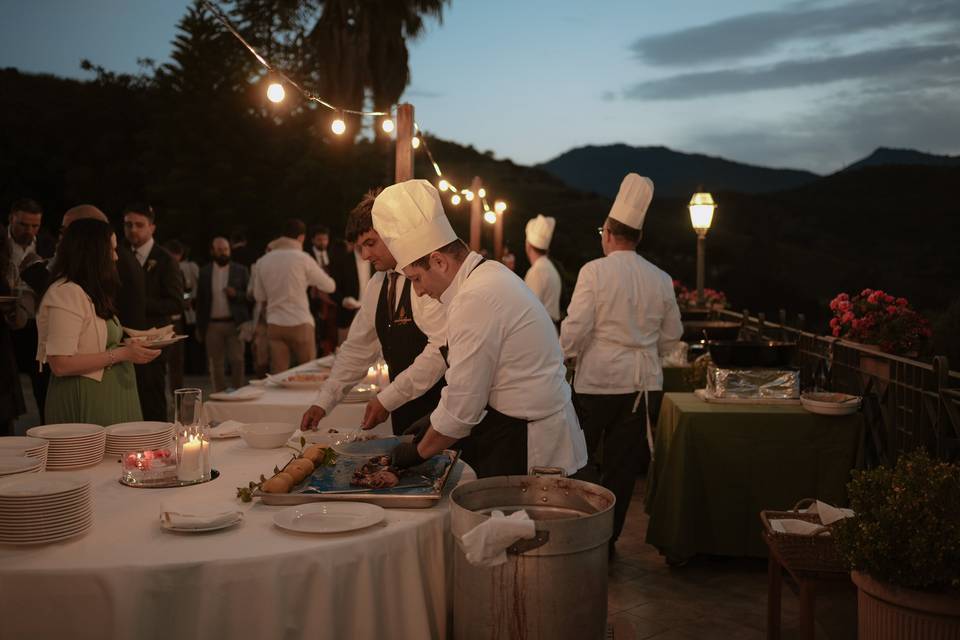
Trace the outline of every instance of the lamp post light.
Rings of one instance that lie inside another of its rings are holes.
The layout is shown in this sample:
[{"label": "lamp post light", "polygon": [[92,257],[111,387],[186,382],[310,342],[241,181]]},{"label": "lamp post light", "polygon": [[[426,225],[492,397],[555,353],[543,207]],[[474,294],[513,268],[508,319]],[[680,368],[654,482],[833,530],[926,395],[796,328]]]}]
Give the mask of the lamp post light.
[{"label": "lamp post light", "polygon": [[711,194],[706,192],[698,192],[693,195],[688,206],[692,225],[697,235],[697,306],[703,306],[704,302],[705,258],[705,237],[710,228],[715,210],[717,206]]}]

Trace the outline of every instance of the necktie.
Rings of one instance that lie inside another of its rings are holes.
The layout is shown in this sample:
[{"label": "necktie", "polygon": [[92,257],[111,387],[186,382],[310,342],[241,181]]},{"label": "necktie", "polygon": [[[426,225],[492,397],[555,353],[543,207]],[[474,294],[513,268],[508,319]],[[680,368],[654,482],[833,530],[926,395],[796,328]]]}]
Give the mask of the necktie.
[{"label": "necktie", "polygon": [[396,283],[399,274],[392,270],[388,275],[389,280],[388,287],[388,299],[389,309],[391,310],[390,317],[392,318],[395,312],[395,303]]}]

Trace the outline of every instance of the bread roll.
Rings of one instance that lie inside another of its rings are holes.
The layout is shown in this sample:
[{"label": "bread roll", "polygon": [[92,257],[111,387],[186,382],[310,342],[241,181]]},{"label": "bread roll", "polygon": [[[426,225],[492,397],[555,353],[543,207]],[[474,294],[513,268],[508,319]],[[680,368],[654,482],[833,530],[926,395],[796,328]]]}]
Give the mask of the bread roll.
[{"label": "bread roll", "polygon": [[315,466],[312,461],[304,458],[298,458],[287,465],[283,470],[294,478],[295,483],[299,483],[314,471]]},{"label": "bread roll", "polygon": [[327,447],[323,445],[314,444],[306,448],[302,453],[302,457],[309,460],[314,463],[315,466],[322,460],[326,453]]},{"label": "bread roll", "polygon": [[294,478],[288,473],[284,472],[280,472],[263,483],[261,490],[267,493],[288,493],[291,489],[294,483]]}]

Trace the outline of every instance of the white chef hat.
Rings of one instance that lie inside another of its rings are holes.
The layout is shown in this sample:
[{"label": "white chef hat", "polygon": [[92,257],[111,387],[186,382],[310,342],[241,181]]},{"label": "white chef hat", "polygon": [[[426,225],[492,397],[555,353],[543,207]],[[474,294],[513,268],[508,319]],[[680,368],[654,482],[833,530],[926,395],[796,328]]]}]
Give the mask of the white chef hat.
[{"label": "white chef hat", "polygon": [[555,218],[538,215],[536,218],[530,219],[526,225],[525,231],[526,241],[536,248],[545,251],[549,248],[556,223]]},{"label": "white chef hat", "polygon": [[610,217],[632,228],[640,230],[642,229],[646,213],[652,199],[654,190],[654,184],[649,178],[641,176],[635,173],[628,173],[622,182],[617,196],[609,213]]},{"label": "white chef hat", "polygon": [[430,182],[422,179],[413,179],[387,187],[376,197],[372,209],[372,220],[373,226],[385,243],[397,262],[397,269],[401,269],[436,250],[456,240],[457,236],[445,215],[438,191]]}]

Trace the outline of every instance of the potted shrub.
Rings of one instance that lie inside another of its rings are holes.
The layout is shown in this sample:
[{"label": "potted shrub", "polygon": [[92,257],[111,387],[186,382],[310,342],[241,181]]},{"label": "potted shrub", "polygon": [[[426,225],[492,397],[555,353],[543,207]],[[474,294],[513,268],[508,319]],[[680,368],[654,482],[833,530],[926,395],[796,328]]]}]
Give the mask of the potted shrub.
[{"label": "potted shrub", "polygon": [[858,624],[860,640],[904,638],[960,638],[960,466],[933,460],[923,450],[901,456],[894,468],[884,467],[856,472],[847,489],[855,515],[833,525],[838,547],[851,566],[853,579],[858,588]]}]

